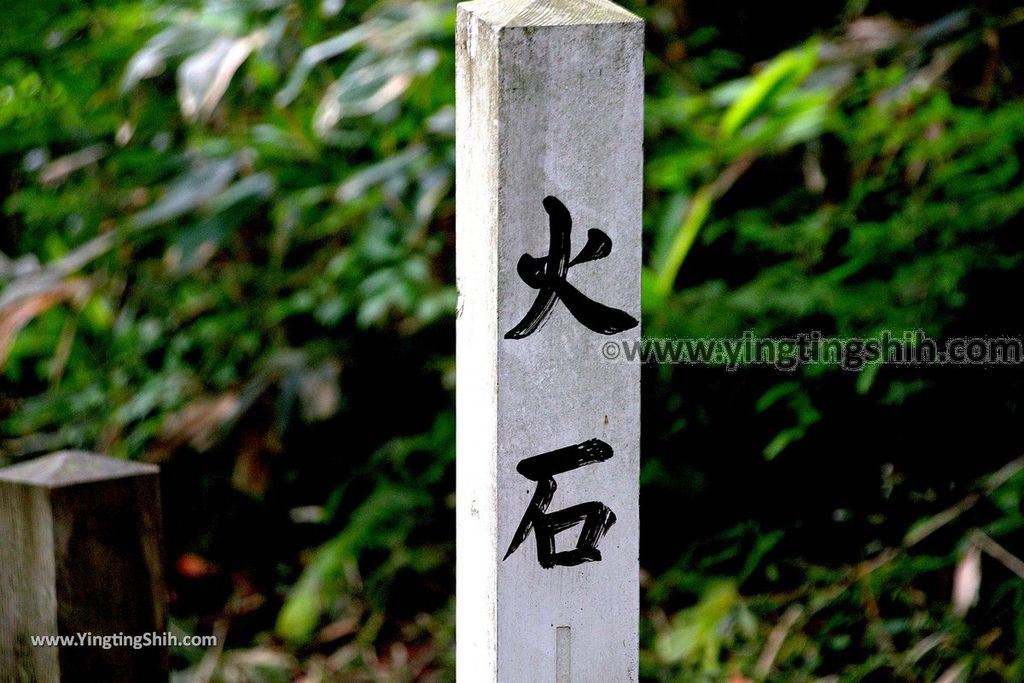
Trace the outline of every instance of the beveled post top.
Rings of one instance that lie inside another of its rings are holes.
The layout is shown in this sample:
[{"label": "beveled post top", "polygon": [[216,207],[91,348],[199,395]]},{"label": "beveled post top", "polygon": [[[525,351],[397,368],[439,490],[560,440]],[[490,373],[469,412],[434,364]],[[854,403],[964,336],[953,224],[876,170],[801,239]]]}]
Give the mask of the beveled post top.
[{"label": "beveled post top", "polygon": [[497,29],[508,27],[543,27],[643,22],[641,18],[609,0],[472,0],[467,2],[460,3],[459,7],[474,14],[487,24]]},{"label": "beveled post top", "polygon": [[156,474],[160,471],[157,465],[136,462],[74,450],[66,450],[57,452],[4,468],[0,468],[0,482],[16,483],[54,489],[86,483],[144,475]]}]

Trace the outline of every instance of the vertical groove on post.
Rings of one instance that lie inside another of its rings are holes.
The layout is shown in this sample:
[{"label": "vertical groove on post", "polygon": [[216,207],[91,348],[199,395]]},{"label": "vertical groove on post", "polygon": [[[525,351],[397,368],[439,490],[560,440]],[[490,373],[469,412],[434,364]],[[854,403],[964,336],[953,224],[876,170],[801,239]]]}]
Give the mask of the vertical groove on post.
[{"label": "vertical groove on post", "polygon": [[558,626],[556,629],[556,672],[555,683],[572,683],[571,662],[571,627],[567,626]]}]

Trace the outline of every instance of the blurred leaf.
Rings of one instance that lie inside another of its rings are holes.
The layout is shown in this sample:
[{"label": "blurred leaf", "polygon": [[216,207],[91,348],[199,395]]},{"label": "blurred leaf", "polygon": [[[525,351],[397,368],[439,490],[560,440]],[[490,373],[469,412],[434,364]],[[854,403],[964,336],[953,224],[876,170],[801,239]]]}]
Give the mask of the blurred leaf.
[{"label": "blurred leaf", "polygon": [[763,70],[751,79],[749,83],[735,99],[722,117],[720,135],[726,139],[733,138],[739,130],[767,108],[773,99],[798,86],[810,75],[817,63],[819,46],[812,41],[799,50],[786,52],[773,59]]},{"label": "blurred leaf", "polygon": [[243,38],[235,39],[219,37],[203,50],[190,56],[182,62],[178,70],[178,97],[182,113],[185,118],[195,121],[206,121],[211,115],[225,93],[236,71],[254,50],[258,49],[265,41],[265,33],[257,32]]},{"label": "blurred leaf", "polygon": [[674,616],[669,630],[658,635],[655,645],[659,657],[666,662],[692,661],[700,663],[702,672],[717,672],[720,668],[719,655],[724,636],[725,621],[741,603],[735,584],[729,581],[720,581],[709,585],[698,604],[681,612]]}]

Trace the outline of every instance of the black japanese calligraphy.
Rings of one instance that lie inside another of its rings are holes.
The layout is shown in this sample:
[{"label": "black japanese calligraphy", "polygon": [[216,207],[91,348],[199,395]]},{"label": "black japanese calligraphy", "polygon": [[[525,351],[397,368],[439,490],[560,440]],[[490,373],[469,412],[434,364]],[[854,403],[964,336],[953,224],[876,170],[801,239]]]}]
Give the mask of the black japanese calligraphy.
[{"label": "black japanese calligraphy", "polygon": [[533,304],[522,320],[503,336],[507,339],[522,339],[539,330],[547,321],[557,300],[561,300],[576,320],[595,332],[609,336],[638,326],[638,320],[624,311],[607,306],[588,298],[566,280],[570,268],[579,264],[604,258],[612,252],[612,239],[599,229],[589,229],[587,242],[574,259],[570,260],[572,219],[570,213],[561,201],[551,195],[542,200],[549,217],[550,237],[548,256],[534,258],[528,254],[522,255],[517,265],[517,272],[523,281],[538,292]]},{"label": "black japanese calligraphy", "polygon": [[[615,514],[602,503],[594,501],[576,505],[548,514],[547,509],[557,488],[554,476],[588,465],[605,461],[613,457],[613,449],[606,443],[598,439],[591,440],[524,459],[517,466],[517,471],[526,478],[537,482],[536,490],[503,559],[512,555],[533,529],[536,537],[538,561],[542,567],[571,566],[602,559],[597,545],[616,520]],[[555,551],[555,537],[558,533],[583,524],[575,549],[559,552]]]}]

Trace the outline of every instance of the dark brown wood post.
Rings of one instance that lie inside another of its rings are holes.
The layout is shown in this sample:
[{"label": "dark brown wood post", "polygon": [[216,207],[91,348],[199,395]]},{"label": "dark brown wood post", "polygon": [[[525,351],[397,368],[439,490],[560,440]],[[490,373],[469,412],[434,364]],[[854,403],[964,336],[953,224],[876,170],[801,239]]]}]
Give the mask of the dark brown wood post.
[{"label": "dark brown wood post", "polygon": [[[153,641],[162,642],[165,629],[166,595],[163,580],[161,554],[161,521],[158,466],[67,450],[0,470],[0,680],[5,683],[110,682],[168,681],[167,648],[162,645],[137,647],[111,644],[108,650],[101,645],[103,636],[150,636]],[[92,645],[39,646],[32,643],[33,636],[68,636],[87,639]]]}]

